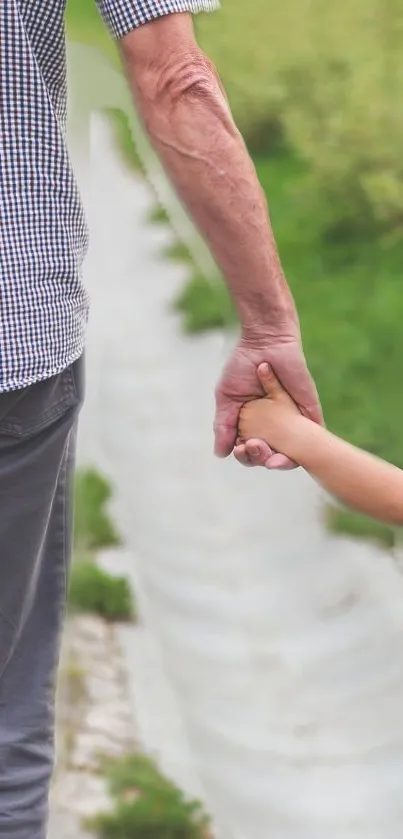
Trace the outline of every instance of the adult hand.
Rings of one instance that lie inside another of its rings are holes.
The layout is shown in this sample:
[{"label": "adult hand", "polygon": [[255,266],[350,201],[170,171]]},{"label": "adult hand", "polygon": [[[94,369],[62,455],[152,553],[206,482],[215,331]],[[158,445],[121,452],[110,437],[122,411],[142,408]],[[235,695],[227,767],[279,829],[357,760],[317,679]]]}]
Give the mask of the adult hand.
[{"label": "adult hand", "polygon": [[273,452],[266,442],[257,443],[240,440],[237,436],[238,415],[242,404],[250,400],[264,395],[257,373],[258,366],[263,362],[269,363],[276,376],[304,415],[319,423],[324,422],[315,385],[309,373],[298,334],[285,337],[276,335],[252,341],[242,338],[226,365],[216,390],[215,443],[215,454],[220,457],[226,457],[233,452],[240,463],[246,466],[264,466],[270,469],[286,469],[295,468],[296,464],[280,453]]}]

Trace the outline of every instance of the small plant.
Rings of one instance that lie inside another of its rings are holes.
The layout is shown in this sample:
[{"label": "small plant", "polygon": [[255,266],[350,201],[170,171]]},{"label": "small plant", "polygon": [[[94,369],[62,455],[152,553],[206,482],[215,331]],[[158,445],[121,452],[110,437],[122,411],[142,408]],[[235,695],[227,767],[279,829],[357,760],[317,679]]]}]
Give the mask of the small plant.
[{"label": "small plant", "polygon": [[165,208],[158,204],[151,210],[148,216],[148,221],[153,224],[170,224],[169,216]]},{"label": "small plant", "polygon": [[186,264],[192,267],[194,264],[192,255],[187,245],[183,241],[176,239],[173,243],[169,244],[163,251],[163,255],[175,262],[182,263]]},{"label": "small plant", "polygon": [[129,582],[125,577],[116,577],[104,571],[91,559],[76,559],[73,563],[71,575],[69,595],[69,606],[72,611],[94,613],[99,615],[110,621],[128,621],[133,619],[134,615],[133,598]]},{"label": "small plant", "polygon": [[142,165],[133,136],[129,118],[123,110],[116,108],[109,108],[104,111],[111,122],[115,135],[118,146],[123,158],[131,169],[137,171],[142,171]]},{"label": "small plant", "polygon": [[74,534],[75,548],[84,553],[104,547],[112,547],[120,544],[121,540],[107,511],[106,507],[112,495],[112,490],[108,482],[93,469],[77,473],[75,485],[75,521]]},{"label": "small plant", "polygon": [[224,282],[219,278],[210,280],[202,276],[194,275],[173,302],[173,308],[182,314],[184,331],[189,334],[235,325],[237,321],[237,314]]},{"label": "small plant", "polygon": [[98,815],[88,823],[88,827],[95,832],[100,839],[207,839],[209,822],[199,802],[187,800],[181,791],[161,774],[152,760],[144,755],[134,754],[111,764],[108,772],[111,791],[116,804],[112,813]]},{"label": "small plant", "polygon": [[[182,316],[183,331],[188,334],[196,333],[233,326],[237,323],[237,314],[233,303],[223,280],[219,277],[208,277],[197,273],[191,252],[184,242],[177,240],[164,249],[164,254],[168,259],[190,266],[190,278],[174,300],[172,306],[174,311],[179,312]],[[150,217],[150,221],[159,222],[167,219],[165,211],[158,208]]]}]

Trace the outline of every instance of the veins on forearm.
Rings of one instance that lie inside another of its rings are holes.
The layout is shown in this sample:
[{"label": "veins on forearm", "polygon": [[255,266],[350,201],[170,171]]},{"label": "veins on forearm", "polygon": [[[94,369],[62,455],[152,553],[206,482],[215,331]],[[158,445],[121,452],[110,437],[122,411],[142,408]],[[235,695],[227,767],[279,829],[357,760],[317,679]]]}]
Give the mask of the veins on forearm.
[{"label": "veins on forearm", "polygon": [[243,325],[252,329],[257,322],[267,323],[279,310],[292,309],[292,299],[284,278],[271,227],[265,198],[243,140],[234,123],[222,88],[212,64],[199,51],[192,56],[182,55],[165,67],[148,67],[148,80],[137,81],[136,96],[150,138],[177,190],[199,227],[226,279],[239,311]]}]

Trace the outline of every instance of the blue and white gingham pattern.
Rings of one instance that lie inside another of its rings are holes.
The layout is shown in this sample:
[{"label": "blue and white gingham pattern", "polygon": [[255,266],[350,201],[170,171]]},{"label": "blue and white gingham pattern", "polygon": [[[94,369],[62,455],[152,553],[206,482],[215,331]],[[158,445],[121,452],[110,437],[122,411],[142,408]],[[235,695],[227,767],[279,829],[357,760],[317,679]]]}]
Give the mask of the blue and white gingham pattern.
[{"label": "blue and white gingham pattern", "polygon": [[[0,0],[0,392],[21,388],[60,372],[80,356],[83,350],[88,312],[88,298],[81,279],[82,265],[88,242],[88,232],[79,194],[66,147],[66,72],[64,26],[65,0]],[[95,0],[114,37],[119,38],[142,23],[168,13],[209,11],[216,7],[215,0]]]},{"label": "blue and white gingham pattern", "polygon": [[202,11],[209,12],[218,8],[219,4],[218,0],[95,0],[110,31],[115,38],[121,38],[129,32],[143,24],[159,17],[172,13],[179,13],[188,12],[195,14]]}]

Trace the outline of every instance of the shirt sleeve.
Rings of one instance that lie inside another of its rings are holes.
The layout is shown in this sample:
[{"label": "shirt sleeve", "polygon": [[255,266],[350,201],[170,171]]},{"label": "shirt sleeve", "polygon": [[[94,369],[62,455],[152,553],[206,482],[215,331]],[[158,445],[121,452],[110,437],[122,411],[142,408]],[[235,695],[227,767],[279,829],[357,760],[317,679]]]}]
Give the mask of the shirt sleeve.
[{"label": "shirt sleeve", "polygon": [[219,8],[219,0],[96,0],[98,8],[110,32],[115,39],[120,39],[134,29],[146,23],[168,14],[175,13],[186,13],[196,14],[200,12],[209,12]]}]

